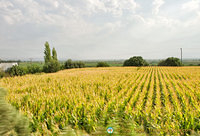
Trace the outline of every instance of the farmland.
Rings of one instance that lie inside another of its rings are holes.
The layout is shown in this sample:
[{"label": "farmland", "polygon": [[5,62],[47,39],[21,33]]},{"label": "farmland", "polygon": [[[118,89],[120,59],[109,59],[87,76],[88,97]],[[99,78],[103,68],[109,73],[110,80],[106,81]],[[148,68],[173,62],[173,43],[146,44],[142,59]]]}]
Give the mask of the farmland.
[{"label": "farmland", "polygon": [[63,133],[66,128],[72,128],[76,130],[84,130],[84,132],[93,135],[106,135],[106,127],[110,126],[114,128],[114,134],[119,135],[143,134],[146,133],[154,135],[161,135],[172,134],[177,135],[198,134],[200,130],[200,67],[115,67],[108,68],[90,68],[65,70],[50,74],[32,75],[27,75],[20,77],[4,78],[0,79],[0,86],[6,88],[9,92],[6,98],[8,102],[18,109],[22,113],[28,117],[30,121],[30,127],[33,134],[38,135],[47,135]]},{"label": "farmland", "polygon": [[[183,61],[183,65],[186,66],[199,66],[200,64],[200,60],[198,59],[184,59]],[[23,61],[25,62],[21,62],[18,64],[22,67],[27,67],[27,66],[32,64],[42,67],[44,63],[45,62],[39,61],[32,61],[34,62],[27,61]],[[109,65],[114,67],[123,66],[123,64],[124,60],[101,60],[103,61],[109,64]],[[85,63],[85,67],[96,67],[97,63],[101,61],[99,60],[92,60],[88,61],[90,60],[86,61],[88,60],[84,60],[81,62]],[[147,60],[147,62],[151,65],[149,66],[154,66],[158,65],[158,64],[160,60]],[[63,65],[65,61],[60,61],[60,64]],[[12,61],[15,62],[17,61]]]}]

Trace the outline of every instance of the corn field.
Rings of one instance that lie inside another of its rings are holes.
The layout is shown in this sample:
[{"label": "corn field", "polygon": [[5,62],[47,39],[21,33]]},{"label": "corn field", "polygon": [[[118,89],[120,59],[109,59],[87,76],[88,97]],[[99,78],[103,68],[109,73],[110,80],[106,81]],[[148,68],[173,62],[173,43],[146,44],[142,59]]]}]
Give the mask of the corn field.
[{"label": "corn field", "polygon": [[90,68],[66,70],[51,74],[31,75],[27,75],[20,77],[4,78],[0,79],[0,86],[8,89],[7,101],[22,113],[28,117],[30,121],[30,127],[32,135],[56,135],[60,134],[68,127],[79,130],[83,130],[89,135],[106,135],[106,127],[110,126],[114,128],[114,134],[123,135],[145,134],[154,135],[198,135],[200,131],[200,67],[124,67],[118,68],[113,67],[109,68]]}]

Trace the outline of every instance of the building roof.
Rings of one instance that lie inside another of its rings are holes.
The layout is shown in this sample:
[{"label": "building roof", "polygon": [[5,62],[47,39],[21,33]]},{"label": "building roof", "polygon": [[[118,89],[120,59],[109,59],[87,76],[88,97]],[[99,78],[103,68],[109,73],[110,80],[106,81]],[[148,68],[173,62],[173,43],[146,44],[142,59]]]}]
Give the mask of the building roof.
[{"label": "building roof", "polygon": [[0,63],[0,70],[1,68],[4,72],[5,71],[9,68],[10,68],[15,65],[18,65],[18,63]]}]

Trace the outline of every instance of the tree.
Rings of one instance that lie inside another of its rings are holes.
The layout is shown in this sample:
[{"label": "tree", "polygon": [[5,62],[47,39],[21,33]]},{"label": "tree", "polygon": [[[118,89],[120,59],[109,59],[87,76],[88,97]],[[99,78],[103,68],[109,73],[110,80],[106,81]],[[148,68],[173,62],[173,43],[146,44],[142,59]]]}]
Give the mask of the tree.
[{"label": "tree", "polygon": [[40,66],[32,64],[32,65],[27,66],[27,73],[35,74],[36,73],[41,73],[42,72],[42,68]]},{"label": "tree", "polygon": [[85,66],[85,64],[83,62],[79,61],[78,63],[77,61],[78,68],[84,68]]},{"label": "tree", "polygon": [[51,51],[49,45],[49,43],[47,41],[45,44],[44,56],[45,54],[44,58],[45,62],[46,63],[50,62],[52,58],[51,55]]},{"label": "tree", "polygon": [[172,57],[170,57],[165,60],[160,61],[158,64],[158,66],[181,66],[182,65],[180,59],[178,58]]},{"label": "tree", "polygon": [[80,61],[76,62],[74,62],[70,59],[69,59],[65,62],[64,67],[66,69],[79,68],[84,68],[85,66],[85,64],[84,63]]},{"label": "tree", "polygon": [[52,51],[52,56],[53,60],[54,60],[58,61],[57,57],[57,53],[54,47]]},{"label": "tree", "polygon": [[98,62],[96,67],[109,67],[109,64],[105,62]]},{"label": "tree", "polygon": [[51,52],[48,42],[46,42],[45,45],[45,49],[44,53],[45,55],[44,57],[45,63],[43,67],[43,71],[47,73],[51,73],[56,72],[60,70],[60,64],[57,58],[57,53],[54,47],[52,51],[52,55],[51,57]]},{"label": "tree", "polygon": [[6,71],[7,72],[8,72],[10,76],[21,76],[26,74],[26,69],[16,65],[13,66]]},{"label": "tree", "polygon": [[148,66],[149,64],[140,56],[136,56],[132,57],[127,60],[125,60],[123,66]]},{"label": "tree", "polygon": [[65,69],[69,69],[74,68],[74,65],[71,59],[68,59],[65,63]]},{"label": "tree", "polygon": [[43,69],[44,72],[47,73],[51,73],[56,72],[60,70],[60,66],[59,62],[55,60],[51,60],[50,62],[44,64]]}]

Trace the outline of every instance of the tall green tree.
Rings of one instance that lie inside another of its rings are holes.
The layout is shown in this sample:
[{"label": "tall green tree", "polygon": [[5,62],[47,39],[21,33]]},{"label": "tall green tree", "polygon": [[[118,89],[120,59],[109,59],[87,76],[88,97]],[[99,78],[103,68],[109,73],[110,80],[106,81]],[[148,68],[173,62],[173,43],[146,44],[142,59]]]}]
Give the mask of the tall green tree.
[{"label": "tall green tree", "polygon": [[51,51],[49,45],[49,43],[47,41],[45,44],[45,48],[44,53],[45,57],[44,55],[45,64],[51,61],[52,57],[51,56]]},{"label": "tall green tree", "polygon": [[44,57],[45,63],[43,67],[43,71],[47,73],[49,73],[56,72],[60,70],[60,66],[59,62],[57,58],[57,53],[54,47],[52,51],[52,57],[51,54],[51,50],[48,42],[46,42],[45,45],[44,55],[45,55]]},{"label": "tall green tree", "polygon": [[52,51],[52,56],[53,60],[58,61],[57,57],[57,53],[54,47]]}]

